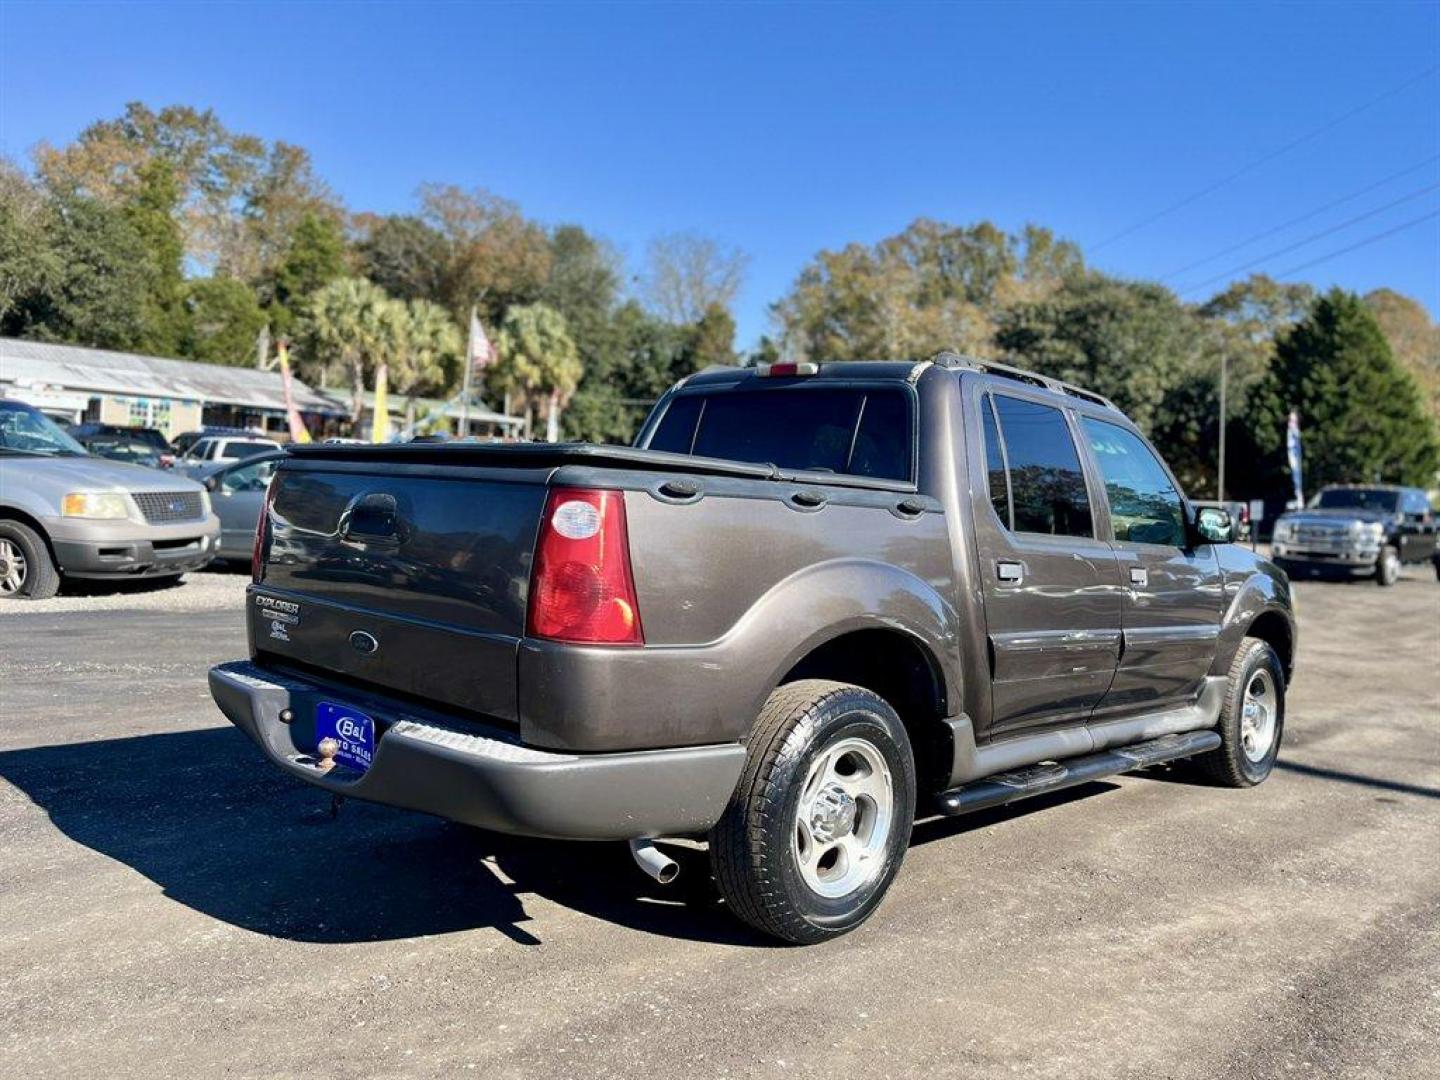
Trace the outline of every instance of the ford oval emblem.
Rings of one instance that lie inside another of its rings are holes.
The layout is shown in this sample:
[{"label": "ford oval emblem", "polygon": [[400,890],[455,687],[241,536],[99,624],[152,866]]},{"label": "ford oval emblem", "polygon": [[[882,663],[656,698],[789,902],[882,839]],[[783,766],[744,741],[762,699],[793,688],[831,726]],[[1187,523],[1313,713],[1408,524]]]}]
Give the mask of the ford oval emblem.
[{"label": "ford oval emblem", "polygon": [[349,636],[349,642],[355,650],[363,655],[370,655],[375,653],[379,647],[378,641],[373,635],[361,630],[355,630]]}]

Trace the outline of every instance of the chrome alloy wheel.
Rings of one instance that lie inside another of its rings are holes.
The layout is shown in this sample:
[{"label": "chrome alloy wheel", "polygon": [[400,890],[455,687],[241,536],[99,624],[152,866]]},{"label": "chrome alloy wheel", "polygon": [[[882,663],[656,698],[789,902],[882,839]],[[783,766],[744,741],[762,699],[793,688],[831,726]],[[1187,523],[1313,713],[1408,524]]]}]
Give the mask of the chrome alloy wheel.
[{"label": "chrome alloy wheel", "polygon": [[1245,755],[1252,762],[1262,761],[1270,750],[1275,737],[1278,700],[1275,684],[1269,671],[1261,669],[1253,672],[1246,686],[1243,698],[1241,721],[1241,741]]},{"label": "chrome alloy wheel", "polygon": [[799,801],[794,831],[793,850],[802,879],[818,895],[832,899],[843,897],[870,882],[882,871],[894,816],[894,785],[889,767],[882,753],[864,738],[847,738],[822,751],[809,768]]},{"label": "chrome alloy wheel", "polygon": [[18,593],[25,583],[27,574],[27,564],[24,554],[19,545],[6,538],[0,538],[0,594],[11,595]]}]

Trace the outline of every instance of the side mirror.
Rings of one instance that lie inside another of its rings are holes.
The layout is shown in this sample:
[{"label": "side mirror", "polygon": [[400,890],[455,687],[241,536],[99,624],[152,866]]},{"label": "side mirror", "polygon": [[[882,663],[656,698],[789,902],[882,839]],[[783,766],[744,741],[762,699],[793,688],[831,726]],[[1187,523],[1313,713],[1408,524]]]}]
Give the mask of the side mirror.
[{"label": "side mirror", "polygon": [[1231,514],[1224,509],[1213,507],[1199,507],[1193,509],[1191,522],[1192,528],[1192,540],[1202,544],[1233,542],[1235,533],[1234,524]]},{"label": "side mirror", "polygon": [[203,481],[203,486],[212,493],[218,490],[219,486],[219,481],[217,477],[212,475],[206,477]]}]

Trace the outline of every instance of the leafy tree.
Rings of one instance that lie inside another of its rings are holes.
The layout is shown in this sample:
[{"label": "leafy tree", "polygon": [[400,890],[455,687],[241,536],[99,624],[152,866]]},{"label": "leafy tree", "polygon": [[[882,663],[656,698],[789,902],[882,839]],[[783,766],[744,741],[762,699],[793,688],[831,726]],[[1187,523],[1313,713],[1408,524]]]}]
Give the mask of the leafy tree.
[{"label": "leafy tree", "polygon": [[26,220],[23,204],[10,211],[16,224],[9,231],[28,233],[28,241],[40,246],[30,253],[0,253],[0,263],[13,278],[13,295],[0,326],[5,335],[120,349],[134,348],[144,332],[144,304],[150,284],[148,253],[143,242],[124,212],[81,195],[70,193],[50,198],[35,220]]},{"label": "leafy tree", "polygon": [[359,224],[361,235],[356,250],[361,273],[394,297],[404,300],[424,299],[439,302],[444,298],[447,263],[449,257],[446,237],[419,218],[411,215],[362,215]]},{"label": "leafy tree", "polygon": [[672,233],[655,238],[648,248],[648,267],[642,279],[643,292],[653,310],[663,318],[675,324],[696,324],[712,306],[727,309],[732,306],[742,284],[749,257],[738,249],[726,249],[712,238],[694,233]]},{"label": "leafy tree", "polygon": [[266,315],[260,307],[251,288],[234,278],[210,277],[187,282],[182,288],[184,321],[179,349],[184,356],[204,362],[242,367],[252,366],[255,362],[256,340],[266,322]]},{"label": "leafy tree", "polygon": [[13,162],[0,157],[0,327],[9,327],[12,311],[28,297],[32,298],[51,292],[61,278],[63,269],[50,241],[49,233],[53,226],[54,207],[44,192],[34,185]]},{"label": "leafy tree", "polygon": [[1420,303],[1386,287],[1368,293],[1363,301],[1376,318],[1397,362],[1415,379],[1427,401],[1433,416],[1440,422],[1440,328]]},{"label": "leafy tree", "polygon": [[709,305],[691,331],[690,353],[695,369],[700,370],[712,366],[727,366],[735,363],[734,339],[735,333],[735,322],[729,311],[719,303]]},{"label": "leafy tree", "polygon": [[147,251],[147,283],[142,306],[142,333],[137,345],[143,351],[163,356],[182,355],[186,318],[183,303],[184,283],[182,263],[184,252],[183,234],[175,216],[181,194],[173,165],[161,158],[152,158],[138,169],[139,186],[123,205],[124,212]]},{"label": "leafy tree", "polygon": [[289,248],[274,273],[268,287],[269,299],[268,312],[273,329],[281,336],[288,335],[298,319],[309,296],[328,283],[342,276],[345,270],[345,241],[339,224],[333,217],[307,212],[302,217],[290,239]]},{"label": "leafy tree", "polygon": [[1193,313],[1168,290],[1159,285],[1124,281],[1092,273],[1069,281],[1045,300],[1019,304],[1001,314],[996,343],[1021,365],[1078,384],[1109,397],[1144,429],[1153,430],[1161,419],[1167,392],[1197,370],[1202,358],[1202,343]]},{"label": "leafy tree", "polygon": [[994,356],[996,325],[1001,312],[1011,305],[1042,302],[1064,283],[1083,274],[1083,262],[1075,245],[1059,241],[1047,230],[1029,226],[1013,237],[987,221],[963,228],[920,218],[900,233],[871,246],[852,244],[839,251],[822,251],[801,272],[790,292],[773,307],[786,351],[798,358],[822,361],[856,359],[920,359],[944,348],[982,357]]},{"label": "leafy tree", "polygon": [[147,165],[158,160],[168,167],[178,187],[177,215],[184,235],[186,257],[193,263],[253,282],[276,264],[288,246],[290,236],[305,212],[338,215],[333,195],[315,175],[307,151],[281,142],[269,147],[261,138],[228,130],[213,112],[175,104],[155,111],[140,103],[129,103],[119,118],[99,121],[86,128],[74,142],[60,149],[43,143],[35,151],[36,166],[47,187],[56,192],[89,196],[110,207],[131,203],[145,183]]},{"label": "leafy tree", "polygon": [[1279,339],[1274,363],[1251,397],[1247,413],[1258,467],[1251,481],[1257,495],[1284,492],[1289,489],[1283,446],[1288,415],[1292,409],[1299,411],[1302,424],[1306,487],[1311,491],[1326,483],[1383,481],[1423,485],[1431,484],[1440,454],[1434,420],[1425,411],[1413,379],[1398,365],[1374,315],[1356,295],[1335,288],[1318,299],[1307,317]]},{"label": "leafy tree", "polygon": [[679,327],[658,318],[633,301],[620,306],[591,345],[581,386],[564,414],[567,438],[600,443],[626,444],[631,442],[655,401],[678,379],[696,370],[694,327]]},{"label": "leafy tree", "polygon": [[538,303],[512,306],[505,314],[495,344],[499,357],[490,374],[492,386],[511,395],[525,410],[527,433],[532,428],[536,404],[544,403],[544,417],[557,419],[578,387],[583,371],[578,352],[562,317],[552,309]]},{"label": "leafy tree", "polygon": [[477,306],[487,325],[496,325],[508,307],[529,304],[538,300],[550,273],[551,253],[549,237],[541,226],[525,218],[516,205],[480,189],[468,192],[454,185],[428,185],[421,187],[422,220],[442,237],[447,248],[441,298],[458,320],[467,319],[471,305]]}]

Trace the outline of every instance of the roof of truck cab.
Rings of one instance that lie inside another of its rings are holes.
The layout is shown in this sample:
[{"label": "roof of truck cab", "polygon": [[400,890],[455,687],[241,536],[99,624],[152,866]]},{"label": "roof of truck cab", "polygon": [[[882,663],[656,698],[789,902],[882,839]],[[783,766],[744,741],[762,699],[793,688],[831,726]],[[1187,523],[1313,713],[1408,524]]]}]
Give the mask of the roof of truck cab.
[{"label": "roof of truck cab", "polygon": [[[819,364],[814,374],[785,377],[786,381],[816,379],[857,379],[906,381],[923,364],[911,361],[838,361]],[[749,381],[757,381],[761,378],[759,366],[741,367],[714,366],[695,374],[684,380],[684,387],[734,385]]]},{"label": "roof of truck cab", "polygon": [[[1068,397],[1117,411],[1113,403],[1101,394],[1047,375],[995,361],[962,356],[947,350],[923,361],[832,361],[818,364],[811,374],[778,377],[785,386],[811,380],[879,380],[914,381],[928,369],[933,368],[961,373],[970,372],[1014,381],[1064,398]],[[713,366],[682,381],[677,388],[736,386],[766,378],[762,372],[766,365],[747,367]]]}]

